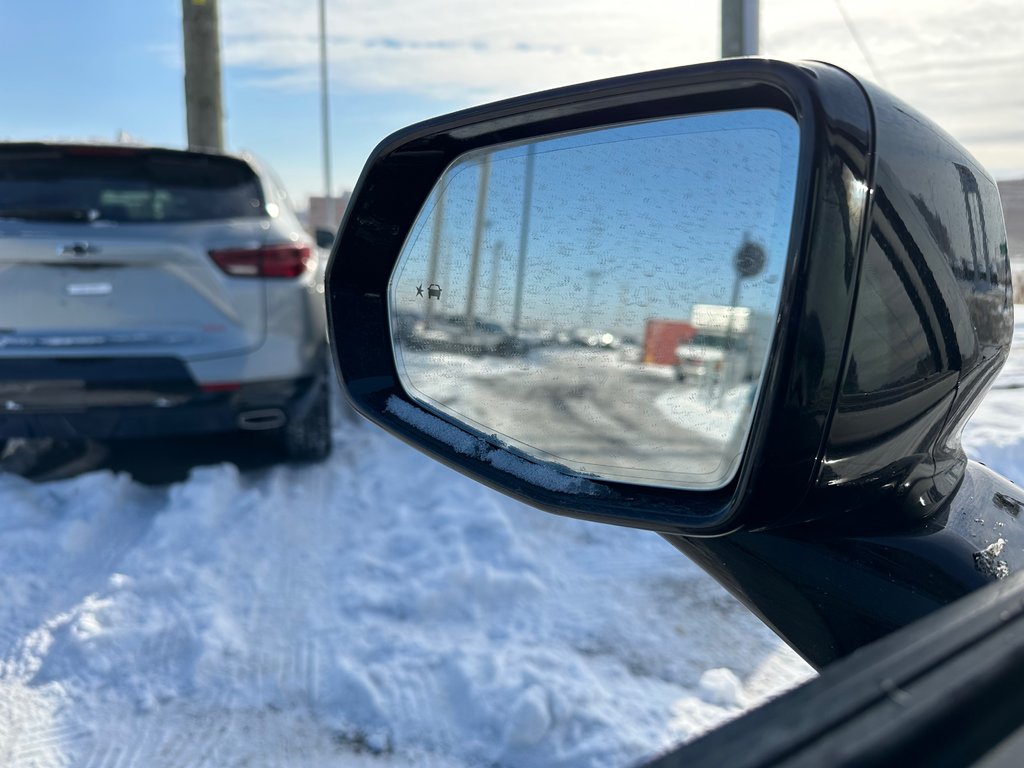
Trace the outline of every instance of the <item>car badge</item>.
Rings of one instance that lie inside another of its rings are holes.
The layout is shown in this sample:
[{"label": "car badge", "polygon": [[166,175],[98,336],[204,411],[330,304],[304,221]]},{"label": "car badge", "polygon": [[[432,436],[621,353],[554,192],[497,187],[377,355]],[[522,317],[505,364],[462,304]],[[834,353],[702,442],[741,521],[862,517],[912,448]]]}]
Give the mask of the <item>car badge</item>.
[{"label": "car badge", "polygon": [[57,254],[61,256],[66,256],[70,255],[78,257],[82,257],[86,255],[99,253],[101,249],[99,247],[83,241],[79,241],[71,243],[65,244],[57,248]]}]

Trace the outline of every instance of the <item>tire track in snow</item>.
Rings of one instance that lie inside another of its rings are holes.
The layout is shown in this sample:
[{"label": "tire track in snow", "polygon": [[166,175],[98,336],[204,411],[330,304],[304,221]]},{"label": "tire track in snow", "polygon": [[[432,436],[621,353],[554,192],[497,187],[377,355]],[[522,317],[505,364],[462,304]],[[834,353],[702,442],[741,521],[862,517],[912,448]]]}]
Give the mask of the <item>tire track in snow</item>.
[{"label": "tire track in snow", "polygon": [[[374,636],[376,645],[387,650],[383,655],[372,646],[346,648],[342,654],[356,668],[341,679],[351,701],[341,703],[341,716],[369,726],[374,743],[407,755],[409,750],[448,755],[449,760],[477,751],[467,743],[478,740],[479,733],[465,739],[484,704],[470,704],[476,682],[463,672],[463,659],[473,659],[479,632],[475,599],[487,599],[491,563],[482,571],[474,548],[482,531],[494,523],[492,505],[475,493],[471,482],[430,461],[410,459],[413,450],[390,439],[378,440],[362,453],[354,474],[350,518],[353,557],[346,572],[346,581],[364,588],[347,596],[343,611],[361,616],[362,634]],[[465,647],[460,653],[458,637],[448,625],[432,639],[434,622],[466,622]],[[366,700],[373,708],[367,720],[354,704]],[[385,475],[373,467],[399,465],[402,471]],[[454,605],[446,601],[453,595],[458,596]]]},{"label": "tire track in snow", "polygon": [[3,765],[12,768],[58,764],[57,760],[64,761],[57,756],[67,755],[69,747],[74,748],[76,744],[89,737],[89,732],[74,724],[64,724],[46,728],[34,728],[23,730],[13,747],[5,756],[5,750],[0,749],[0,757],[4,758]]},{"label": "tire track in snow", "polygon": [[254,585],[251,607],[244,618],[243,632],[255,640],[249,660],[240,659],[240,675],[251,673],[245,666],[252,665],[251,671],[258,681],[259,700],[265,704],[279,706],[281,697],[296,692],[297,683],[302,679],[298,671],[302,664],[301,655],[308,639],[298,636],[304,624],[302,590],[296,586],[300,578],[297,571],[303,566],[296,562],[308,548],[309,508],[301,504],[301,495],[295,492],[305,480],[302,470],[280,467],[271,471],[260,486],[264,505],[274,510],[279,519],[263,521],[278,544],[266,565],[273,578],[273,589],[262,590],[260,584]]},{"label": "tire track in snow", "polygon": [[[221,677],[229,683],[211,691],[202,683],[204,694],[212,694],[209,708],[217,712],[217,726],[225,735],[237,732],[255,704],[275,709],[299,707],[315,709],[320,698],[321,676],[326,654],[324,646],[336,640],[339,628],[317,617],[323,606],[311,605],[311,597],[324,594],[326,576],[322,561],[325,544],[339,529],[336,512],[329,503],[337,476],[345,483],[352,474],[352,454],[342,439],[329,463],[310,467],[282,466],[238,477],[243,496],[250,495],[251,506],[264,514],[257,519],[248,513],[240,528],[252,525],[252,530],[233,529],[229,535],[239,539],[227,548],[249,554],[253,538],[271,544],[258,548],[262,558],[256,570],[252,562],[228,562],[226,569],[253,569],[249,594],[229,596],[240,635],[247,642],[233,655],[221,660]],[[209,754],[180,756],[183,764],[217,764],[217,749],[209,744]],[[292,763],[286,754],[278,758],[283,766]],[[241,501],[232,512],[243,516]]]},{"label": "tire track in snow", "polygon": [[[109,476],[89,476],[59,483],[61,492],[49,495],[50,508],[45,510],[46,516],[60,519],[57,530],[41,525],[34,541],[28,542],[27,552],[13,552],[0,541],[0,561],[8,571],[23,569],[37,575],[40,571],[36,558],[47,559],[55,564],[46,570],[46,578],[36,591],[37,600],[30,610],[21,610],[12,616],[0,614],[5,630],[6,647],[0,649],[0,660],[23,651],[24,637],[51,618],[72,610],[91,594],[103,591],[124,555],[131,551],[144,535],[152,520],[152,510],[162,508],[167,496],[161,492],[132,486],[126,478],[116,478],[118,493],[100,492],[97,486],[109,483]],[[100,503],[90,508],[87,500],[99,498]],[[75,508],[74,501],[82,503],[85,509]]]},{"label": "tire track in snow", "polygon": [[[31,518],[21,520],[22,526],[13,540],[0,536],[0,560],[8,574],[21,572],[32,575],[34,599],[30,604],[15,605],[13,611],[0,611],[0,620],[5,628],[0,656],[0,687],[45,685],[50,655],[54,648],[68,643],[68,632],[87,618],[98,602],[96,596],[106,592],[121,560],[145,534],[151,522],[151,510],[165,498],[161,492],[133,487],[126,479],[116,478],[114,492],[96,493],[98,483],[110,486],[110,474],[75,479],[51,484]],[[48,764],[42,755],[63,755],[67,749],[76,750],[91,730],[71,707],[55,711],[26,707],[16,713],[16,723],[0,739],[14,744],[19,755],[13,764]],[[73,668],[62,675],[61,688],[69,691],[81,685],[82,671]],[[53,563],[53,567],[41,570],[38,560]]]},{"label": "tire track in snow", "polygon": [[87,768],[117,768],[122,754],[122,749],[116,745],[107,745],[89,754],[86,764]]},{"label": "tire track in snow", "polygon": [[224,738],[224,734],[230,723],[226,723],[222,728],[204,728],[199,730],[198,738],[192,739],[188,737],[188,732],[181,728],[182,723],[171,723],[181,729],[178,736],[185,736],[181,740],[181,749],[172,760],[166,761],[165,766],[195,766],[199,768],[209,765],[220,768],[215,762],[211,764],[209,760],[214,756],[219,742]]},{"label": "tire track in snow", "polygon": [[305,666],[304,675],[309,696],[314,705],[320,700],[321,693],[320,684],[320,677],[322,666],[322,647],[315,637],[305,643]]}]

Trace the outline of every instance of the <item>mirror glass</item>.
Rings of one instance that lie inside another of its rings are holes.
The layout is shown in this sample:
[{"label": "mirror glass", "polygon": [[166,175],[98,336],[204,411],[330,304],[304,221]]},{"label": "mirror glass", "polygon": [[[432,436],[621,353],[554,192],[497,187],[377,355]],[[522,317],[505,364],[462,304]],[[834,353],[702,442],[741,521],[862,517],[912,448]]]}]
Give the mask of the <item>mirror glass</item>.
[{"label": "mirror glass", "polygon": [[798,162],[799,128],[792,116],[772,109],[751,109],[623,124],[494,147],[461,156],[446,170],[413,226],[388,286],[391,328],[399,377],[410,397],[531,457],[586,477],[673,488],[716,489],[728,484],[739,467],[771,348],[790,240]]}]

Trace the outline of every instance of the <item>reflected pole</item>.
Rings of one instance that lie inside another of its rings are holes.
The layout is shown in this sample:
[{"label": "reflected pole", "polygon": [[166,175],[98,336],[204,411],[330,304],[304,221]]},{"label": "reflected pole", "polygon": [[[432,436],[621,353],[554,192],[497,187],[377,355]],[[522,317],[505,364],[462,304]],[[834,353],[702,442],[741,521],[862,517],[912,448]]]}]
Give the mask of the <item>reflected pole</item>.
[{"label": "reflected pole", "polygon": [[536,144],[531,144],[528,149],[525,171],[523,203],[519,242],[518,262],[516,276],[516,283],[512,324],[512,335],[518,338],[520,330],[525,273],[534,181],[534,171],[536,151]]},{"label": "reflected pole", "polygon": [[491,321],[496,321],[497,297],[501,264],[501,259],[503,254],[504,246],[503,241],[498,241],[493,244],[492,255],[491,280],[488,308],[488,315]]},{"label": "reflected pole", "polygon": [[475,221],[469,280],[469,288],[464,321],[467,333],[471,331],[475,325],[475,304],[480,256],[485,225],[486,208],[490,171],[490,158],[488,155],[482,162]]},{"label": "reflected pole", "polygon": [[[431,243],[430,259],[428,271],[428,285],[438,283],[437,275],[441,244],[441,239],[444,217],[445,188],[443,182],[438,188],[437,200],[434,211],[434,219]],[[433,306],[428,298],[424,320],[424,326],[429,329],[431,318],[433,314]]]},{"label": "reflected pole", "polygon": [[597,284],[602,274],[599,270],[591,269],[586,272],[588,280],[588,293],[585,313],[584,328],[591,329],[592,323],[592,313]]},{"label": "reflected pole", "polygon": [[[761,273],[765,265],[766,255],[763,247],[750,239],[749,233],[744,233],[743,241],[733,257],[735,277],[729,308],[729,316],[725,339],[726,368],[719,386],[718,404],[721,405],[724,399],[726,384],[734,384],[735,375],[736,357],[733,353],[733,344],[735,336],[735,319],[738,308],[742,280],[754,277]],[[753,320],[749,317],[748,324]]]}]

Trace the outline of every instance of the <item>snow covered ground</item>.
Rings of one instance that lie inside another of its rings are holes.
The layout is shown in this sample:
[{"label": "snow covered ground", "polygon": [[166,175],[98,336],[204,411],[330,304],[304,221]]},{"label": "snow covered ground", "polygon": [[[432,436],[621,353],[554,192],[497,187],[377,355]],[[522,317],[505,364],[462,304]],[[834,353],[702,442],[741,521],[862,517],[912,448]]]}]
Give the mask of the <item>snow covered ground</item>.
[{"label": "snow covered ground", "polygon": [[[278,466],[241,472],[229,463],[196,468],[184,482],[154,488],[106,470],[39,485],[12,475],[0,476],[0,765],[111,768],[202,766],[627,766],[717,724],[812,674],[806,665],[707,577],[655,534],[573,521],[537,512],[476,485],[369,426],[338,421],[335,456],[316,467]],[[1017,346],[1004,374],[970,426],[965,440],[972,455],[1013,478],[1024,476],[1024,390],[1024,313],[1018,307]]]}]

